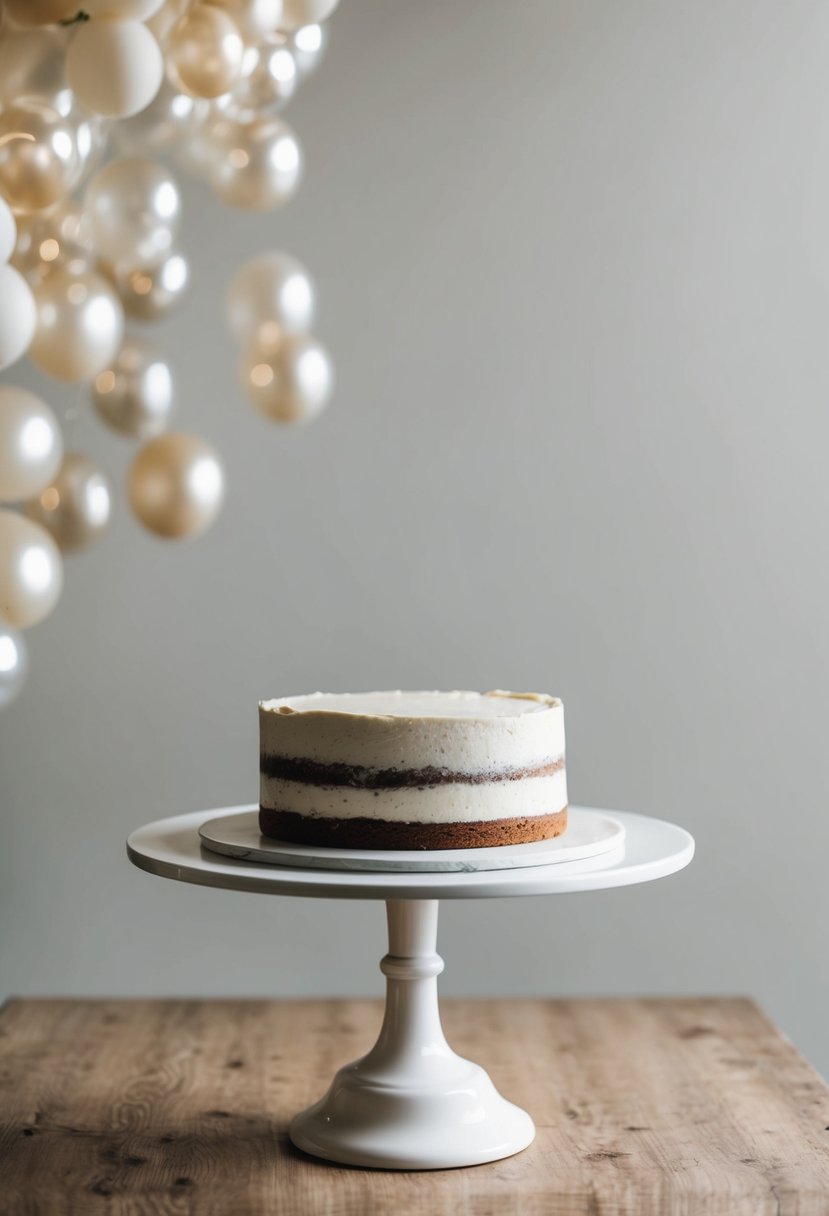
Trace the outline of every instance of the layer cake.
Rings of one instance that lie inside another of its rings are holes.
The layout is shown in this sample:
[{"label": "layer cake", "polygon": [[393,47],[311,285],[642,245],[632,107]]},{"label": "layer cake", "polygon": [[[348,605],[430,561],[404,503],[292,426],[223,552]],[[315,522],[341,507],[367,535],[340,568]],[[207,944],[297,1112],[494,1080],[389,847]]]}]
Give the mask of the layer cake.
[{"label": "layer cake", "polygon": [[362,694],[313,694],[260,702],[260,829],[265,836],[313,845],[377,849],[456,849],[520,843],[555,837],[566,830],[567,808],[563,706],[559,699],[545,695],[498,692],[374,692]]}]

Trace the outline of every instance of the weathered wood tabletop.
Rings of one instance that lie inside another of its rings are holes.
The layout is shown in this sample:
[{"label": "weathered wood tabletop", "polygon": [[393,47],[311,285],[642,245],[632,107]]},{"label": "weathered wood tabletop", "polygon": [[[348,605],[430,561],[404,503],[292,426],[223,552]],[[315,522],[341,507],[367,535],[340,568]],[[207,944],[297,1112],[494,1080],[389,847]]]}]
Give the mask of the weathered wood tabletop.
[{"label": "weathered wood tabletop", "polygon": [[829,1089],[752,1003],[742,999],[669,1000],[444,1001],[444,1022],[452,1046],[485,1066],[502,1092],[531,1111],[539,1130],[534,1145],[514,1158],[473,1168],[425,1173],[362,1170],[323,1164],[292,1149],[285,1132],[292,1113],[318,1098],[339,1065],[369,1049],[380,1023],[380,1002],[12,1000],[0,1014],[0,1211],[4,1216],[162,1214],[312,1216],[485,1213],[612,1216],[829,1214]]}]

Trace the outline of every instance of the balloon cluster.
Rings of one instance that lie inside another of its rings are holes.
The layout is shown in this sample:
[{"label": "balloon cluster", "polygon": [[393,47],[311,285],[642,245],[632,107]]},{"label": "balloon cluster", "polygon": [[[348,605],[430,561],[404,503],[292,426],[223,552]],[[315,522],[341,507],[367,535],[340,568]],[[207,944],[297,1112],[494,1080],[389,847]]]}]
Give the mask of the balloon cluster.
[{"label": "balloon cluster", "polygon": [[[151,533],[168,538],[195,535],[211,525],[224,499],[224,473],[218,454],[200,436],[168,429],[176,406],[172,368],[154,344],[125,326],[161,321],[183,300],[192,272],[179,240],[182,207],[174,168],[185,168],[230,207],[266,211],[288,202],[299,185],[303,163],[301,146],[281,112],[325,51],[328,19],[338,0],[0,0],[0,371],[25,356],[54,380],[86,386],[94,413],[104,425],[140,444],[127,473],[126,494],[133,514]],[[91,456],[66,449],[54,408],[20,386],[0,386],[0,707],[12,700],[25,680],[28,662],[22,631],[46,617],[61,595],[64,556],[92,544],[107,529],[116,496],[112,480]],[[309,421],[328,403],[334,381],[330,358],[311,332],[315,309],[314,287],[305,268],[288,254],[271,252],[243,265],[230,284],[226,318],[241,351],[240,378],[249,400],[267,417],[283,424]]]}]

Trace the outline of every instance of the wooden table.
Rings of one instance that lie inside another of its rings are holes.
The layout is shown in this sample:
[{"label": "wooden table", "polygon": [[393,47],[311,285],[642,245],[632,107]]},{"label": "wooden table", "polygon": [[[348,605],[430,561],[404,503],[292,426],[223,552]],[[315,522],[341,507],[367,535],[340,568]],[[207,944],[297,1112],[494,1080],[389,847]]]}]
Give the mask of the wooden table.
[{"label": "wooden table", "polygon": [[449,1042],[487,1067],[502,1092],[531,1111],[539,1128],[535,1144],[518,1156],[488,1165],[433,1173],[374,1171],[326,1165],[293,1150],[285,1134],[290,1115],[320,1096],[337,1066],[371,1047],[381,1018],[381,1003],[368,1001],[18,1000],[0,1011],[0,1213],[4,1216],[139,1216],[248,1216],[374,1216],[515,1213],[525,1216],[680,1216],[699,1213],[744,1216],[829,1214],[829,1089],[757,1008],[746,999],[445,1001],[442,1008]]}]

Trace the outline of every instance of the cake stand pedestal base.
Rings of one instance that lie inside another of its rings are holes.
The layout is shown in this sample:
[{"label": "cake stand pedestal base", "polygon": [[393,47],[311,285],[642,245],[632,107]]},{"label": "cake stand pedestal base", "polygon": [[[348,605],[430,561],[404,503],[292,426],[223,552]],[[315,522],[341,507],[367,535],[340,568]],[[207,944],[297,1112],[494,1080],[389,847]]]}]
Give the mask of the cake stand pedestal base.
[{"label": "cake stand pedestal base", "polygon": [[437,899],[387,900],[389,952],[379,964],[387,980],[385,1016],[377,1043],[365,1057],[340,1069],[325,1097],[293,1119],[289,1136],[297,1148],[316,1156],[344,1164],[393,1169],[436,1169],[475,1165],[511,1156],[529,1146],[536,1132],[530,1115],[500,1096],[484,1069],[452,1052],[444,1036],[438,1007],[437,980],[444,962],[436,952],[438,909]]}]

